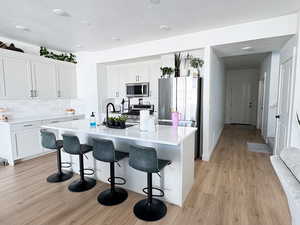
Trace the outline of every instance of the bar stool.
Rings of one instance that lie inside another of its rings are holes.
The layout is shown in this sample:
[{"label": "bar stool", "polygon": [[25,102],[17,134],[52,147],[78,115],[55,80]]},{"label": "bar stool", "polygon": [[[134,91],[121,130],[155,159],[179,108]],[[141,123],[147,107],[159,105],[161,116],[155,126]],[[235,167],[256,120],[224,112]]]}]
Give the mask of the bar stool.
[{"label": "bar stool", "polygon": [[[128,195],[127,191],[121,188],[114,186],[117,185],[124,185],[127,181],[123,178],[115,176],[115,163],[127,157],[128,157],[128,153],[121,152],[115,150],[113,142],[109,140],[97,139],[93,139],[94,143],[93,144],[93,155],[95,159],[104,162],[110,162],[110,177],[108,180],[111,186],[110,188],[102,192],[98,195],[98,202],[103,205],[110,206],[116,205],[121,203],[127,199]],[[115,179],[119,179],[123,181],[116,184]]]},{"label": "bar stool", "polygon": [[[46,130],[41,130],[41,143],[44,148],[51,149],[55,149],[57,154],[57,169],[58,169],[57,173],[55,173],[51,175],[47,178],[47,181],[50,183],[54,183],[61,182],[65,181],[69,179],[73,176],[73,173],[71,172],[64,172],[63,173],[62,168],[68,168],[70,167],[70,163],[66,162],[61,162],[61,150],[63,146],[63,144],[62,140],[56,140],[56,137],[54,133]],[[62,167],[62,164],[68,164],[69,166]]]},{"label": "bar stool", "polygon": [[[96,185],[96,181],[93,179],[84,177],[84,175],[91,175],[95,173],[92,169],[84,169],[83,155],[88,152],[92,151],[93,150],[92,146],[91,146],[84,144],[80,144],[79,140],[77,136],[71,135],[63,134],[63,145],[64,151],[70,154],[75,155],[79,155],[79,163],[80,179],[76,180],[69,185],[68,189],[72,192],[81,192],[86,191],[92,188]],[[89,174],[84,174],[84,170],[92,170],[93,172]]]},{"label": "bar stool", "polygon": [[[138,146],[131,146],[130,150],[129,159],[129,165],[133,168],[137,170],[142,171],[147,173],[147,187],[143,189],[143,193],[147,194],[147,199],[144,199],[135,204],[134,209],[134,214],[140,219],[147,221],[155,221],[160,219],[164,217],[167,212],[167,208],[163,201],[152,197],[163,197],[164,195],[163,190],[156,188],[152,187],[152,173],[159,173],[163,168],[172,163],[167,160],[158,159],[156,151],[154,148]],[[158,191],[162,194],[157,195],[153,195],[153,189]]]}]

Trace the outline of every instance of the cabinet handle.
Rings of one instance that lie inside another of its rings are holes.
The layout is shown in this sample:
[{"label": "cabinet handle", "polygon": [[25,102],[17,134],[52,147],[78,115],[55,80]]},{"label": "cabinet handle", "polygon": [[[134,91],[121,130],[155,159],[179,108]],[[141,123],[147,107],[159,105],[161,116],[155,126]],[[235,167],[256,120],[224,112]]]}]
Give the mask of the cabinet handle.
[{"label": "cabinet handle", "polygon": [[26,127],[30,127],[34,125],[31,124],[26,124],[22,126]]},{"label": "cabinet handle", "polygon": [[50,123],[52,124],[53,123],[58,123],[60,121],[51,121]]}]

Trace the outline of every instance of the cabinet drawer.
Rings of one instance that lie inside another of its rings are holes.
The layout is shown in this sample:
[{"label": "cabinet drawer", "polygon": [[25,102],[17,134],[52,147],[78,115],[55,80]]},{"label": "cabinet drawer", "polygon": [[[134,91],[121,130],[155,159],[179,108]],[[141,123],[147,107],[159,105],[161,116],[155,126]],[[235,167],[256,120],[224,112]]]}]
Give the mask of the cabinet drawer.
[{"label": "cabinet drawer", "polygon": [[27,129],[40,128],[41,124],[42,125],[41,121],[31,121],[33,122],[22,123],[13,125],[12,128],[13,131],[25,130]]}]

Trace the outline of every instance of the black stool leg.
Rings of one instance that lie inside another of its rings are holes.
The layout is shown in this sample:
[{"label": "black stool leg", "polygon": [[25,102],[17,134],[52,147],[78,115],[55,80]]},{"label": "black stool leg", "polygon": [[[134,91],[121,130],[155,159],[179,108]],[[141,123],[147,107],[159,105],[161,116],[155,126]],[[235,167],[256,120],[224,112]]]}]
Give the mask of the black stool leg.
[{"label": "black stool leg", "polygon": [[71,192],[81,192],[86,191],[92,188],[96,185],[96,181],[93,179],[84,177],[84,167],[83,158],[83,154],[80,154],[79,157],[79,162],[80,170],[79,168],[80,175],[80,179],[73,182],[68,187]]},{"label": "black stool leg", "polygon": [[152,193],[152,173],[147,173],[147,184],[148,190],[147,199],[144,199],[138,202],[134,207],[134,214],[140,219],[146,221],[156,221],[162,218],[166,215],[167,211],[167,208],[163,201],[153,198]]},{"label": "black stool leg", "polygon": [[110,162],[110,174],[111,180],[110,178],[111,188],[100,193],[98,197],[98,202],[103,205],[110,206],[116,205],[121,203],[127,199],[128,195],[127,191],[121,188],[117,187],[115,187],[115,171],[114,162]]},{"label": "black stool leg", "polygon": [[48,182],[50,183],[54,183],[61,182],[65,181],[69,179],[73,176],[73,173],[71,172],[64,172],[62,171],[61,162],[61,149],[57,149],[57,162],[58,172],[49,176],[47,179]]}]

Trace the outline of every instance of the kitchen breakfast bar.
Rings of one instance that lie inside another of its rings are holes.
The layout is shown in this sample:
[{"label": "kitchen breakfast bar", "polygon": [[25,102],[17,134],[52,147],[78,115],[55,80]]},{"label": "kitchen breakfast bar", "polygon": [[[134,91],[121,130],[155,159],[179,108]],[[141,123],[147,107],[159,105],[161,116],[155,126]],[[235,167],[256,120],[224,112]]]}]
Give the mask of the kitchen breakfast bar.
[{"label": "kitchen breakfast bar", "polygon": [[[57,138],[61,139],[64,134],[77,136],[82,144],[87,144],[93,146],[94,139],[100,139],[111,140],[118,151],[129,153],[132,146],[138,146],[151,147],[155,149],[159,159],[169,160],[171,163],[164,167],[159,174],[153,174],[153,187],[164,190],[164,195],[161,199],[178,206],[182,206],[188,194],[191,190],[194,180],[194,158],[195,136],[196,128],[188,127],[176,127],[160,125],[156,125],[156,130],[152,132],[144,132],[139,130],[139,125],[131,126],[125,129],[114,129],[103,126],[91,127],[88,120],[78,120],[76,121],[64,122],[42,126],[43,129],[57,133]],[[126,157],[118,162],[115,167],[115,177],[122,177],[126,180],[126,184],[121,186],[128,190],[143,194],[143,190],[147,185],[147,177],[144,172],[139,171],[130,167],[128,157]],[[92,152],[88,152],[84,158],[84,169],[89,168],[95,171],[94,175],[88,176],[107,183],[110,176],[110,168],[109,163],[102,162],[94,159]],[[78,156],[70,154],[62,151],[62,162],[71,162],[71,167],[67,169],[79,174],[79,163]],[[156,194],[155,189],[152,194]]]}]

